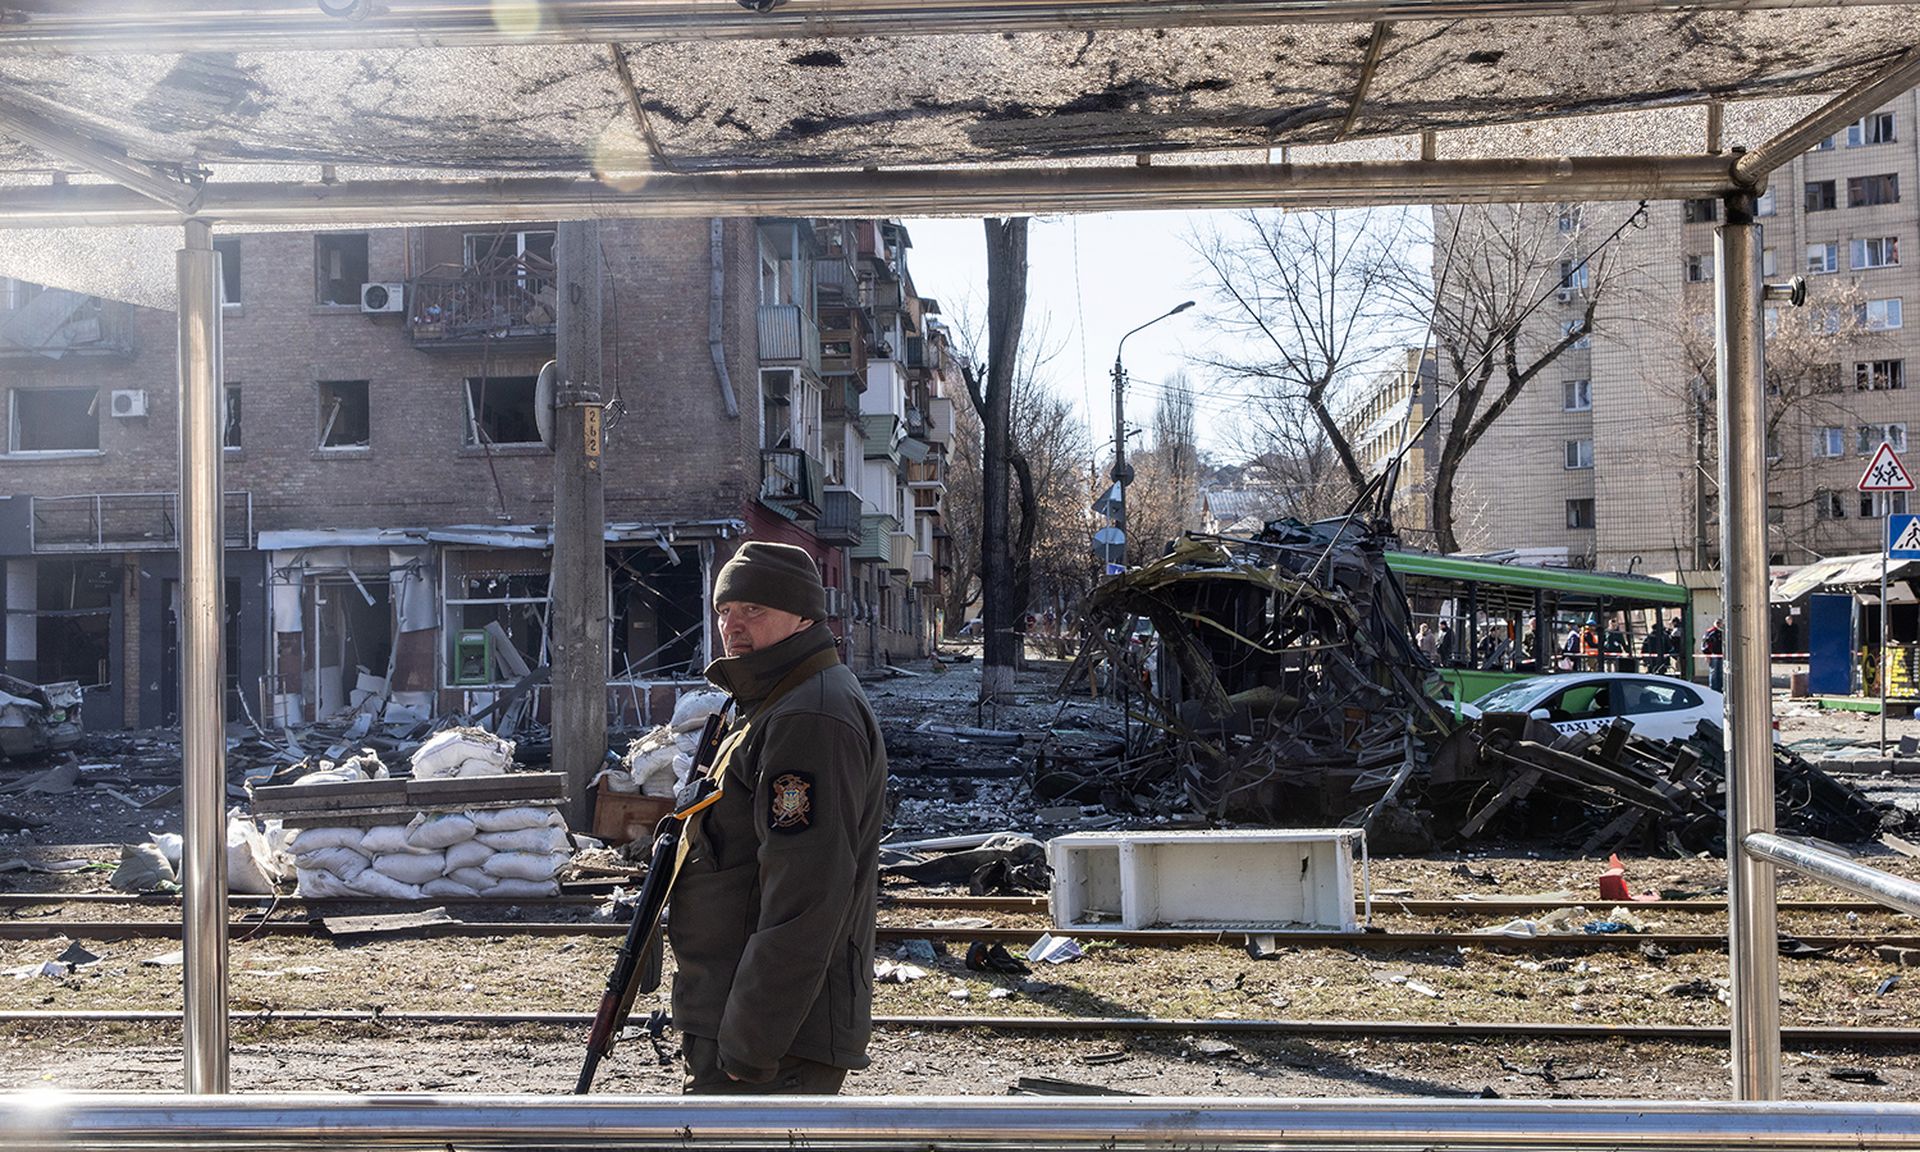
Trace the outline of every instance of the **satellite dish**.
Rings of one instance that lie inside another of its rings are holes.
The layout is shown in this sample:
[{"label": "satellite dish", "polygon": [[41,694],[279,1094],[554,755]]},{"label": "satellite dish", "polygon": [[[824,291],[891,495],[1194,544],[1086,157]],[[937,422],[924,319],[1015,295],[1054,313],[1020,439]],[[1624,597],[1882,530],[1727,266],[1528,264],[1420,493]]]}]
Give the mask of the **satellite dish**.
[{"label": "satellite dish", "polygon": [[534,412],[540,441],[550,450],[554,450],[555,399],[558,377],[556,361],[549,361],[541,369],[537,380],[534,401]]}]

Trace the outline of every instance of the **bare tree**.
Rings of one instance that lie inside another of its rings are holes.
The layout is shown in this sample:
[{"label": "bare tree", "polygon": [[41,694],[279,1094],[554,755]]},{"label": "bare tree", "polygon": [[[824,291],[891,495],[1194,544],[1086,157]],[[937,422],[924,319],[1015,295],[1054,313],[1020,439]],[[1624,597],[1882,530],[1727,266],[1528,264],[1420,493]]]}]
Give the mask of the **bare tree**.
[{"label": "bare tree", "polygon": [[953,636],[965,623],[968,611],[981,600],[983,493],[983,430],[979,414],[969,402],[954,405],[954,427],[945,477],[947,488],[942,521],[949,538],[956,569],[945,587],[945,624],[948,636]]},{"label": "bare tree", "polygon": [[[1350,394],[1368,378],[1389,368],[1402,347],[1419,338],[1425,311],[1405,309],[1401,282],[1408,266],[1398,252],[1419,237],[1417,222],[1410,210],[1398,209],[1249,213],[1238,216],[1234,228],[1191,241],[1208,268],[1215,321],[1236,344],[1259,349],[1251,356],[1203,361],[1224,379],[1252,385],[1257,398],[1249,413],[1254,434],[1271,442],[1265,451],[1304,469],[1334,463],[1350,491],[1362,489],[1369,479],[1337,416]],[[1320,493],[1317,476],[1309,487]],[[1317,432],[1302,432],[1304,422]]]},{"label": "bare tree", "polygon": [[1026,362],[1014,398],[1014,452],[1012,463],[1018,493],[1018,514],[1014,542],[1016,612],[1039,611],[1043,601],[1062,613],[1091,588],[1092,560],[1089,545],[1092,472],[1086,426],[1073,407],[1047,388],[1038,368],[1043,359]]},{"label": "bare tree", "polygon": [[1028,218],[987,218],[984,223],[987,252],[987,352],[983,373],[968,366],[964,372],[969,392],[983,424],[982,517],[981,535],[985,633],[980,697],[981,701],[1010,699],[1021,648],[1016,626],[1015,577],[1010,537],[1009,493],[1011,412],[1027,298],[1028,248]]},{"label": "bare tree", "polygon": [[1132,457],[1136,475],[1128,490],[1128,524],[1127,563],[1139,565],[1159,556],[1166,544],[1198,523],[1200,465],[1197,438],[1195,394],[1184,373],[1161,385],[1160,395],[1149,426],[1150,442]]},{"label": "bare tree", "polygon": [[[1569,351],[1586,345],[1595,329],[1595,313],[1618,278],[1612,253],[1586,239],[1601,234],[1590,218],[1576,228],[1562,229],[1553,206],[1507,205],[1464,205],[1435,210],[1433,275],[1407,261],[1391,283],[1404,308],[1432,308],[1432,337],[1441,369],[1440,445],[1432,476],[1435,548],[1446,553],[1459,550],[1455,508],[1459,472],[1468,454],[1531,383]],[[1556,291],[1578,305],[1570,320],[1537,309]]]},{"label": "bare tree", "polygon": [[[1874,363],[1891,336],[1867,322],[1867,296],[1857,279],[1821,278],[1812,283],[1805,308],[1769,307],[1765,345],[1769,493],[1772,547],[1796,561],[1822,558],[1843,545],[1840,521],[1850,493],[1820,487],[1818,472],[1832,460],[1836,446],[1842,454],[1871,451],[1874,445],[1854,440],[1857,396],[1896,386],[1890,370]],[[1647,318],[1668,333],[1681,369],[1667,390],[1688,413],[1691,434],[1684,443],[1685,464],[1693,473],[1694,566],[1707,567],[1711,533],[1706,529],[1718,499],[1714,321],[1712,305],[1699,298],[1674,315]],[[1842,429],[1842,445],[1828,444],[1826,429]]]}]

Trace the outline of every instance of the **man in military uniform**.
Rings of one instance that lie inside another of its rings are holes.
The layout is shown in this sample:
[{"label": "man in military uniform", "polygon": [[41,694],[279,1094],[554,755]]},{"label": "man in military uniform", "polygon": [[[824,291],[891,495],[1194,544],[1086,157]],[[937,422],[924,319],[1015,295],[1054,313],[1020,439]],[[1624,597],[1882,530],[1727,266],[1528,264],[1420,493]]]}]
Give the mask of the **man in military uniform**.
[{"label": "man in military uniform", "polygon": [[719,572],[712,597],[728,655],[708,667],[707,678],[734,696],[737,711],[714,767],[724,781],[721,798],[696,818],[688,854],[673,893],[668,932],[676,960],[672,1012],[683,1039],[688,1093],[836,1093],[850,1069],[866,1067],[870,1030],[878,846],[882,830],[886,758],[878,723],[853,674],[837,658],[834,638],[826,626],[825,593],[811,556],[795,546],[748,541]]}]

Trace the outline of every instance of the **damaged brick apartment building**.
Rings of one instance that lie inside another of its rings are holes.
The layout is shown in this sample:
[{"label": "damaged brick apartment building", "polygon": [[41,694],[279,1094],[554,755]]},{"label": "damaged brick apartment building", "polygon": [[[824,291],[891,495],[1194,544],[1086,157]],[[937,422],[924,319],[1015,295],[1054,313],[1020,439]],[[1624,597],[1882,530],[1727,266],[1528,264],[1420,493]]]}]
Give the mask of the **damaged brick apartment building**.
[{"label": "damaged brick apartment building", "polygon": [[[345,233],[249,233],[216,241],[223,256],[229,715],[295,725],[366,706],[393,720],[478,709],[546,660],[553,457],[541,437],[539,370],[556,355],[555,225],[401,228]],[[718,649],[707,600],[712,574],[743,538],[790,541],[814,553],[829,587],[830,624],[856,669],[928,653],[939,625],[935,606],[952,567],[940,519],[955,397],[965,394],[936,302],[916,297],[907,267],[908,232],[894,221],[785,219],[604,222],[606,576],[610,610],[609,715],[617,722],[648,722]],[[0,281],[0,398],[8,424],[0,466],[1,641],[6,672],[36,682],[81,681],[90,730],[168,725],[177,717],[176,327],[171,313],[24,282]]]}]

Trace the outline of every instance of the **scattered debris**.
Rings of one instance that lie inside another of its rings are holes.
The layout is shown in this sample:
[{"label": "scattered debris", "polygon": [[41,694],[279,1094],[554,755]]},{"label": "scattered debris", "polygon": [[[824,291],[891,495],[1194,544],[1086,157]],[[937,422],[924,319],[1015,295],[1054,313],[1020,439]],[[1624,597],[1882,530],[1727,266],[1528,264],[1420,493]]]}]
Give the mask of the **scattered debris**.
[{"label": "scattered debris", "polygon": [[1009,953],[1003,944],[978,941],[970,945],[964,961],[966,968],[973,971],[988,971],[1006,974],[1027,975],[1032,971],[1027,963]]},{"label": "scattered debris", "polygon": [[443,907],[435,907],[423,911],[411,913],[324,917],[317,921],[322,931],[336,940],[354,939],[404,933],[452,922],[452,918]]},{"label": "scattered debris", "polygon": [[1836,1067],[1828,1070],[1827,1074],[1830,1079],[1846,1082],[1868,1085],[1883,1085],[1888,1082],[1874,1069],[1861,1067]]},{"label": "scattered debris", "polygon": [[1018,1095],[1065,1096],[1138,1096],[1142,1093],[1101,1085],[1082,1083],[1044,1076],[1019,1078],[1010,1093]]},{"label": "scattered debris", "polygon": [[83,734],[81,715],[82,696],[78,681],[39,685],[0,673],[0,758],[22,758],[68,750],[78,744]]},{"label": "scattered debris", "polygon": [[1029,949],[1025,955],[1028,961],[1058,964],[1082,958],[1085,951],[1070,937],[1056,937],[1050,934],[1043,934]]},{"label": "scattered debris", "polygon": [[924,978],[929,974],[927,970],[911,964],[898,963],[884,959],[876,959],[874,966],[874,979],[876,983],[888,983],[907,984]]}]

